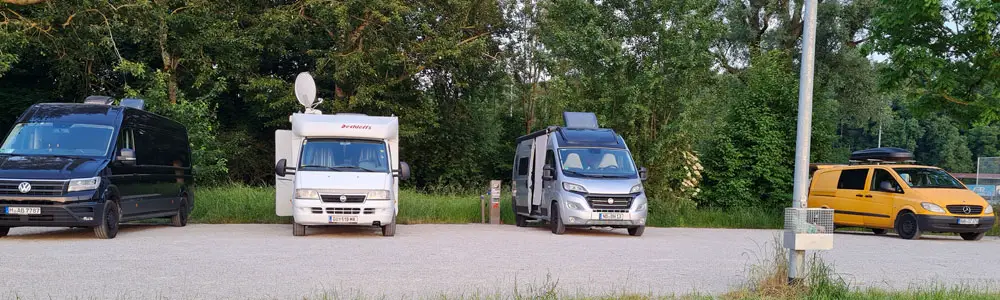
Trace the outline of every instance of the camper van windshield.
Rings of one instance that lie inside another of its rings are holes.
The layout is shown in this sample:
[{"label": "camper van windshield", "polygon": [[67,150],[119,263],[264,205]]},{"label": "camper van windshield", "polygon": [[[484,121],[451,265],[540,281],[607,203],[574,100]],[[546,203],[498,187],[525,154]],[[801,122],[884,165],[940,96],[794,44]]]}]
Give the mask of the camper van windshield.
[{"label": "camper van windshield", "polygon": [[943,170],[934,168],[894,168],[900,177],[905,182],[911,187],[916,188],[951,188],[964,189],[965,187],[952,176]]},{"label": "camper van windshield", "polygon": [[108,153],[114,131],[113,127],[104,125],[57,123],[36,123],[19,123],[14,126],[0,148],[0,154],[39,155],[80,156],[93,157],[103,157]]},{"label": "camper van windshield", "polygon": [[636,170],[628,151],[623,149],[593,148],[563,148],[559,150],[559,156],[563,173],[568,176],[579,177],[620,178],[637,178]]},{"label": "camper van windshield", "polygon": [[388,160],[385,143],[378,141],[342,139],[309,139],[303,145],[299,171],[329,171],[352,172],[389,172]]}]

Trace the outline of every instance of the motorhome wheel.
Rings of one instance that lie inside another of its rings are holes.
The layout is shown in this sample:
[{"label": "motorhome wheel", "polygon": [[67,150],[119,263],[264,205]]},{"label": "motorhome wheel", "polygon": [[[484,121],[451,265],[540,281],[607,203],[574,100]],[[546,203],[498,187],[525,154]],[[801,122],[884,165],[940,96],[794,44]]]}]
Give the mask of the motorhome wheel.
[{"label": "motorhome wheel", "polygon": [[557,234],[555,235],[560,235],[564,233],[566,229],[565,225],[562,221],[560,215],[560,210],[559,205],[554,201],[552,205],[551,222],[551,227],[552,233]]},{"label": "motorhome wheel", "polygon": [[391,223],[387,225],[385,225],[381,227],[383,235],[384,236],[390,237],[395,235],[396,227],[396,219],[394,216],[393,219]]},{"label": "motorhome wheel", "polygon": [[4,237],[8,235],[10,227],[0,227],[0,237]]},{"label": "motorhome wheel", "polygon": [[645,226],[638,226],[636,227],[632,227],[628,228],[628,231],[629,235],[634,236],[642,236],[644,232]]},{"label": "motorhome wheel", "polygon": [[101,239],[111,239],[115,238],[119,230],[120,210],[119,205],[113,201],[106,201],[103,214],[104,216],[103,220],[100,225],[94,227],[95,236]]},{"label": "motorhome wheel", "polygon": [[306,226],[297,223],[293,223],[293,236],[305,236],[306,234]]}]

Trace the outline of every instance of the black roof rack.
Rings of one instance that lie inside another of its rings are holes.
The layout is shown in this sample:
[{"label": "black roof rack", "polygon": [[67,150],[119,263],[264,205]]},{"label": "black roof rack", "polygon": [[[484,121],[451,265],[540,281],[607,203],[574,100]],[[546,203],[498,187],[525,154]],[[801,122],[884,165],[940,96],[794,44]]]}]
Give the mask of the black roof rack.
[{"label": "black roof rack", "polygon": [[883,147],[881,148],[876,148],[856,151],[852,153],[849,159],[853,164],[876,163],[890,163],[913,162],[915,161],[912,153],[904,149],[891,147]]}]

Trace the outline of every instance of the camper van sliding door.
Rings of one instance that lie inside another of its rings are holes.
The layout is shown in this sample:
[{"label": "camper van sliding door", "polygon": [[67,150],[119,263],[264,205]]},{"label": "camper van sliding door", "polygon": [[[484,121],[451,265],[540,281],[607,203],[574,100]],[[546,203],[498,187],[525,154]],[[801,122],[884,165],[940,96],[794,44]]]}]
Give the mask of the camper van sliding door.
[{"label": "camper van sliding door", "polygon": [[532,155],[532,146],[533,140],[526,140],[519,143],[517,146],[514,164],[516,169],[513,175],[513,185],[515,196],[515,201],[516,211],[522,213],[530,213],[531,194],[530,189],[530,170],[531,168],[530,159]]},{"label": "camper van sliding door", "polygon": [[536,207],[541,204],[544,186],[542,176],[545,163],[545,158],[548,142],[548,135],[542,135],[534,138],[533,149],[533,155],[531,179],[532,182],[531,187],[531,192],[532,206]]},{"label": "camper van sliding door", "polygon": [[[279,159],[286,159],[288,167],[297,167],[299,154],[302,144],[302,138],[296,136],[289,130],[276,130],[275,135],[275,165]],[[275,213],[279,216],[293,216],[292,198],[294,191],[294,184],[295,174],[286,174],[286,176],[282,177],[276,175]]]}]

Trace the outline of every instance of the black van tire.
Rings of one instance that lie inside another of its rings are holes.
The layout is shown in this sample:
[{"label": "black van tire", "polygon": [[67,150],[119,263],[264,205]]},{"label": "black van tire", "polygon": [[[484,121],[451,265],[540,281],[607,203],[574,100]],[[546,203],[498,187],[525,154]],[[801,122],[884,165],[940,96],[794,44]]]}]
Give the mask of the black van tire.
[{"label": "black van tire", "polygon": [[10,228],[8,227],[0,227],[0,237],[4,237],[8,235],[9,233]]},{"label": "black van tire", "polygon": [[631,227],[627,229],[629,234],[629,235],[638,237],[643,235],[645,227],[646,226],[638,226],[636,227]]},{"label": "black van tire", "polygon": [[188,213],[186,196],[185,198],[182,198],[180,206],[178,210],[177,214],[171,217],[171,226],[178,227],[185,227],[187,223],[189,215]]},{"label": "black van tire", "polygon": [[515,213],[515,223],[516,227],[526,227],[527,223],[527,220],[525,216]]},{"label": "black van tire", "polygon": [[966,233],[962,233],[958,234],[965,240],[970,241],[976,241],[980,240],[985,236],[985,232],[980,233],[970,232],[964,232]]},{"label": "black van tire", "polygon": [[899,214],[896,220],[895,229],[896,232],[901,238],[911,240],[915,240],[920,238],[922,234],[916,215],[908,211],[906,211]]},{"label": "black van tire", "polygon": [[889,230],[883,229],[873,228],[871,229],[875,236],[876,235],[886,235],[888,231]]},{"label": "black van tire", "polygon": [[293,236],[305,236],[306,234],[306,226],[297,223],[293,223]]},{"label": "black van tire", "polygon": [[100,225],[94,227],[95,236],[100,239],[111,239],[115,238],[119,230],[120,212],[120,208],[117,202],[113,201],[106,201],[104,206],[103,217]]},{"label": "black van tire", "polygon": [[562,222],[560,214],[559,206],[557,202],[552,202],[552,210],[550,218],[551,230],[553,234],[560,235],[564,233],[566,229],[565,224]]},{"label": "black van tire", "polygon": [[390,237],[394,236],[396,231],[396,219],[394,215],[392,222],[390,224],[381,226],[383,236]]}]

